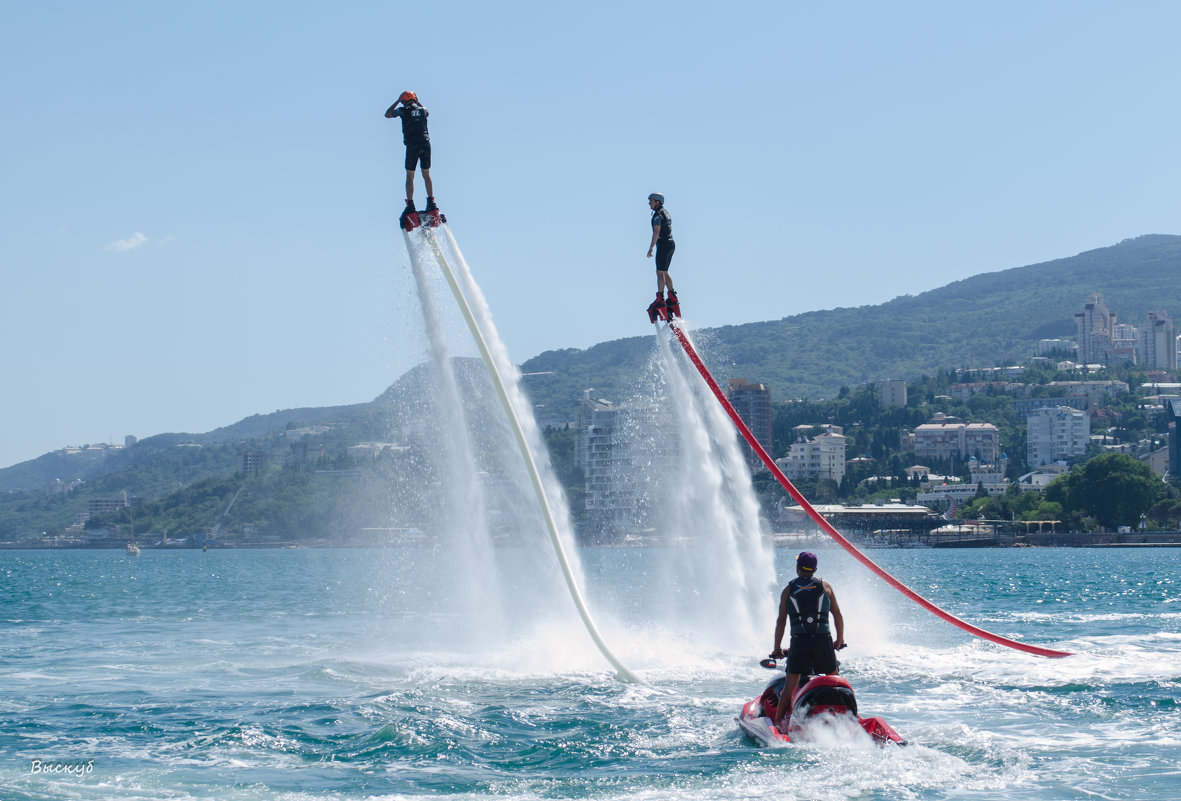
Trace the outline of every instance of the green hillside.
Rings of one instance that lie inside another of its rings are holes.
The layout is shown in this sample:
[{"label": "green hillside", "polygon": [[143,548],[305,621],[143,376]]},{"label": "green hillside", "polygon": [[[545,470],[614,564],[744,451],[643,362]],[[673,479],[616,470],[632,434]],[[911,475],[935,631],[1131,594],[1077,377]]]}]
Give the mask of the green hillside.
[{"label": "green hillside", "polygon": [[[370,440],[413,446],[399,458],[415,466],[418,478],[430,483],[425,458],[439,432],[422,423],[435,415],[433,371],[422,365],[406,374],[374,401],[347,406],[287,410],[254,416],[205,434],[161,434],[125,447],[49,454],[0,471],[0,543],[69,527],[92,498],[126,495],[144,499],[135,517],[91,520],[92,524],[189,534],[220,525],[250,525],[256,532],[287,536],[294,527],[310,536],[323,537],[340,528],[410,526],[433,491],[397,487],[393,465],[380,460],[360,464],[346,454],[349,446]],[[882,305],[811,312],[771,322],[751,323],[695,332],[700,351],[719,380],[739,376],[770,385],[775,400],[835,398],[842,388],[884,378],[919,379],[959,367],[983,367],[1027,361],[1039,339],[1074,336],[1073,316],[1094,292],[1101,293],[1120,320],[1138,325],[1151,309],[1181,314],[1181,236],[1150,235],[1065,259],[973,277],[915,296],[902,296]],[[545,373],[525,382],[542,419],[571,419],[576,401],[592,386],[596,397],[623,399],[641,379],[653,348],[650,336],[606,342],[586,350],[548,351],[522,364],[523,372]],[[481,361],[456,359],[464,398],[478,398],[491,392]],[[863,442],[858,434],[852,455],[873,455],[897,440],[896,421]],[[572,441],[553,431],[549,439],[559,471],[571,469]],[[495,415],[474,401],[467,410],[473,431],[490,432],[497,426]],[[998,417],[1009,447],[1019,448],[1018,424]],[[258,454],[266,468],[254,474],[243,471],[243,453]],[[808,421],[827,418],[806,404],[796,406]],[[74,486],[70,492],[48,491],[55,478]],[[577,496],[580,480],[571,473],[563,478]],[[495,474],[497,465],[485,462],[480,469]]]},{"label": "green hillside", "polygon": [[[1068,258],[976,276],[914,296],[902,296],[881,305],[810,312],[774,321],[728,326],[696,333],[705,359],[718,378],[741,377],[768,385],[775,399],[832,397],[843,387],[886,378],[913,379],[942,367],[993,366],[1028,359],[1040,338],[1075,337],[1074,317],[1092,293],[1098,292],[1121,321],[1139,325],[1149,310],[1163,310],[1181,318],[1181,236],[1147,235]],[[650,337],[637,337],[599,344],[586,350],[571,349],[545,352],[521,365],[524,372],[553,371],[553,375],[528,381],[530,396],[552,416],[568,414],[585,388],[594,387],[596,396],[615,400],[626,396],[652,350]]]}]

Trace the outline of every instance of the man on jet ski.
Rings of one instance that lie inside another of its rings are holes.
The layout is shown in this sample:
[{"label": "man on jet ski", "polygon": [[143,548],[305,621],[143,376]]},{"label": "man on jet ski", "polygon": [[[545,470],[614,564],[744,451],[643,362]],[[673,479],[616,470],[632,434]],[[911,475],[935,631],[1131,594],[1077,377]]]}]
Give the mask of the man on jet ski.
[{"label": "man on jet ski", "polygon": [[[790,719],[792,697],[802,675],[835,675],[840,673],[835,651],[844,647],[844,626],[843,617],[831,586],[814,574],[818,563],[816,554],[804,551],[799,554],[796,561],[797,576],[782,591],[775,630],[772,658],[783,657],[782,640],[789,618],[791,622],[786,681],[777,709],[774,722],[781,731]],[[834,643],[829,623],[830,612],[835,626],[836,639]]]}]

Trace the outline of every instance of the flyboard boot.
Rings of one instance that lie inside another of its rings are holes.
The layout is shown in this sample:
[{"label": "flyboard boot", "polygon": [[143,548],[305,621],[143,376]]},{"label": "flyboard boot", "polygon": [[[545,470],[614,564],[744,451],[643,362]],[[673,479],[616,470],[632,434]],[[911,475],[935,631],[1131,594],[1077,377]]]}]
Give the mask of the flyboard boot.
[{"label": "flyboard boot", "polygon": [[419,215],[420,222],[429,227],[437,227],[439,224],[447,222],[445,216],[440,212],[433,196],[428,196],[426,208]]},{"label": "flyboard boot", "polygon": [[408,232],[419,226],[420,222],[418,213],[414,207],[412,199],[406,199],[406,206],[399,219],[400,228]]},{"label": "flyboard boot", "polygon": [[647,310],[651,323],[655,324],[658,319],[663,320],[667,320],[667,309],[664,297],[662,292],[658,292],[655,300],[649,306]]},{"label": "flyboard boot", "polygon": [[666,304],[667,319],[671,320],[674,316],[680,319],[681,313],[678,296],[674,290],[669,289],[668,294],[668,298]]}]

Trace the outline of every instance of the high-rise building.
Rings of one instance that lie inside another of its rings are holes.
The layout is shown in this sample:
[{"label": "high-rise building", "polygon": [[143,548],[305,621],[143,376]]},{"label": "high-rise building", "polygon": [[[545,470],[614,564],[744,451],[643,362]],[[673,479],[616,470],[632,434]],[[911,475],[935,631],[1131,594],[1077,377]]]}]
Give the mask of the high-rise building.
[{"label": "high-rise building", "polygon": [[1093,363],[1106,364],[1111,361],[1113,353],[1116,316],[1108,310],[1101,295],[1093,293],[1090,300],[1085,306],[1083,311],[1075,314],[1079,361],[1085,364]]},{"label": "high-rise building", "polygon": [[1135,364],[1137,360],[1136,353],[1137,353],[1139,332],[1136,326],[1128,324],[1115,324],[1112,329],[1112,355],[1113,361]]},{"label": "high-rise building", "polygon": [[576,460],[584,473],[585,506],[591,539],[611,538],[650,527],[659,491],[648,479],[650,475],[640,467],[664,458],[675,461],[681,449],[675,426],[657,405],[617,404],[604,400],[591,400],[588,389],[580,403],[577,414]]},{"label": "high-rise building", "polygon": [[1147,318],[1139,330],[1139,364],[1145,368],[1156,369],[1176,370],[1178,366],[1176,345],[1177,339],[1175,328],[1167,312],[1163,311],[1152,311],[1147,314]]},{"label": "high-rise building", "polygon": [[[765,385],[752,383],[743,378],[732,378],[728,384],[727,397],[731,404],[764,450],[770,453],[772,441],[772,414],[770,393]],[[761,461],[744,439],[742,443],[743,452],[753,472],[765,469]]]}]

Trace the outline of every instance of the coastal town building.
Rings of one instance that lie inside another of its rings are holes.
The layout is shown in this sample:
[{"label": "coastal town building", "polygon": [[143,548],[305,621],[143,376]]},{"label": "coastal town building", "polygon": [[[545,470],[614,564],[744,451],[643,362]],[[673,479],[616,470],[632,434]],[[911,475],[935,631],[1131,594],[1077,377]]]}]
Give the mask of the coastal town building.
[{"label": "coastal town building", "polygon": [[840,483],[845,476],[846,460],[846,437],[839,433],[826,433],[813,437],[806,437],[792,445],[788,455],[775,461],[789,480],[806,480],[827,479]]},{"label": "coastal town building", "polygon": [[1037,352],[1037,356],[1062,356],[1073,357],[1077,349],[1077,344],[1073,341],[1065,339],[1056,338],[1054,339],[1043,339],[1038,341]]},{"label": "coastal town building", "polygon": [[1038,409],[1065,406],[1087,412],[1094,419],[1112,398],[1129,391],[1128,383],[1117,380],[1096,380],[1092,381],[1053,381],[1046,385],[1056,395],[1049,397],[1026,397],[1013,399],[1013,410],[1019,415],[1024,417]]},{"label": "coastal town building", "polygon": [[265,463],[265,454],[260,450],[249,449],[241,453],[239,463],[239,471],[242,475],[251,476],[256,476],[262,468]]},{"label": "coastal town building", "polygon": [[805,424],[794,426],[792,429],[795,441],[801,441],[810,436],[823,433],[836,434],[844,434],[844,427],[834,424],[827,423],[823,424]]},{"label": "coastal town building", "polygon": [[943,462],[954,460],[965,461],[972,457],[986,463],[996,462],[1000,456],[1000,442],[999,431],[995,425],[988,423],[966,423],[939,413],[930,421],[915,428],[913,432],[905,432],[901,438],[901,445],[903,449],[913,453],[917,460]]},{"label": "coastal town building", "polygon": [[[609,539],[651,527],[659,496],[659,487],[645,480],[645,472],[637,468],[641,464],[650,464],[660,459],[675,461],[679,458],[680,444],[676,426],[656,404],[618,404],[602,399],[592,399],[587,389],[576,413],[575,458],[584,475],[585,505],[587,518],[585,534],[592,539]],[[659,483],[661,477],[658,473],[654,480]]]},{"label": "coastal town building", "polygon": [[878,401],[880,408],[903,407],[907,405],[907,382],[899,379],[889,379],[877,382]]},{"label": "coastal town building", "polygon": [[1177,336],[1174,325],[1166,311],[1152,311],[1147,314],[1145,322],[1139,329],[1138,344],[1138,364],[1146,368],[1154,368],[1168,370],[1176,370],[1178,365],[1177,360]]},{"label": "coastal town building", "polygon": [[964,401],[979,393],[989,393],[1023,395],[1028,393],[1030,386],[1024,383],[1004,381],[981,381],[952,384],[948,390],[949,396],[954,399]]},{"label": "coastal town building", "polygon": [[1076,340],[1078,347],[1078,361],[1085,363],[1093,362],[1103,364],[1111,363],[1113,353],[1116,315],[1107,308],[1101,295],[1096,293],[1091,295],[1083,310],[1074,315],[1077,333]]},{"label": "coastal town building", "polygon": [[1112,361],[1133,364],[1137,362],[1138,339],[1139,331],[1136,326],[1128,324],[1116,324],[1113,328],[1112,351]]},{"label": "coastal town building", "polygon": [[144,502],[142,498],[135,496],[129,496],[125,491],[113,496],[95,496],[88,499],[87,512],[90,517],[117,511],[134,506],[139,506]]},{"label": "coastal town building", "polygon": [[1085,408],[1092,410],[1105,406],[1110,399],[1129,391],[1129,385],[1123,381],[1112,379],[1108,380],[1053,381],[1048,384],[1049,388],[1065,388],[1067,396],[1080,396],[1086,398],[1087,404]]},{"label": "coastal town building", "polygon": [[1032,467],[1038,467],[1060,461],[1070,461],[1084,455],[1090,442],[1090,418],[1085,411],[1065,406],[1035,409],[1027,417],[1027,462]]},{"label": "coastal town building", "polygon": [[389,442],[365,441],[348,446],[346,452],[348,457],[355,462],[373,461],[383,454],[394,455],[409,450],[409,446],[404,446]]},{"label": "coastal town building", "polygon": [[[764,384],[752,383],[743,378],[733,378],[728,381],[727,398],[745,424],[765,451],[771,452],[773,418],[770,392]],[[755,472],[766,469],[762,462],[746,442],[742,439],[741,447],[749,467]]]},{"label": "coastal town building", "polygon": [[[898,502],[880,502],[872,504],[816,504],[811,508],[842,533],[862,537],[869,535],[905,535],[926,534],[946,521],[922,505],[905,504]],[[800,505],[781,504],[774,520],[779,531],[810,531],[816,529],[816,524]]]}]

